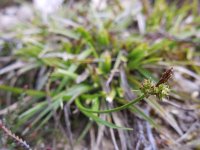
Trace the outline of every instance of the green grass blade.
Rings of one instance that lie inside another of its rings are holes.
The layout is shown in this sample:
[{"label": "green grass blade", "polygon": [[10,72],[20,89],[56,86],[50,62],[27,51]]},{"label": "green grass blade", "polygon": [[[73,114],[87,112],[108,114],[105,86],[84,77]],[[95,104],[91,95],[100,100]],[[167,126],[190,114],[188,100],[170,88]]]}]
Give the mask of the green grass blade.
[{"label": "green grass blade", "polygon": [[111,128],[117,129],[132,130],[132,128],[129,128],[118,126],[114,124],[107,121],[103,120],[100,118],[91,113],[87,112],[86,112],[80,108],[79,108],[81,112],[91,119],[98,123],[102,125],[104,125]]},{"label": "green grass blade", "polygon": [[36,90],[29,89],[25,89],[16,87],[13,87],[5,85],[0,85],[0,90],[5,90],[3,91],[11,92],[16,94],[20,94],[24,93],[30,96],[36,97],[40,98],[45,96],[46,95],[45,92]]}]

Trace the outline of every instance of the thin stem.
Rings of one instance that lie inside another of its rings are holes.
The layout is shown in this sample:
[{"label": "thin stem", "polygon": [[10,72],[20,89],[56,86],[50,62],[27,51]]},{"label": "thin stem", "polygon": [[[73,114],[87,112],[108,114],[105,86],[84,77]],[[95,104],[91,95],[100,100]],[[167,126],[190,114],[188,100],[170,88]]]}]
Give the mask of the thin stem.
[{"label": "thin stem", "polygon": [[98,113],[107,113],[119,111],[125,109],[130,106],[137,103],[143,99],[144,99],[145,95],[143,93],[141,96],[124,105],[122,105],[122,106],[111,109],[105,110],[94,110],[84,107],[81,103],[79,99],[76,99],[75,102],[77,106],[78,107],[82,110],[87,112]]}]

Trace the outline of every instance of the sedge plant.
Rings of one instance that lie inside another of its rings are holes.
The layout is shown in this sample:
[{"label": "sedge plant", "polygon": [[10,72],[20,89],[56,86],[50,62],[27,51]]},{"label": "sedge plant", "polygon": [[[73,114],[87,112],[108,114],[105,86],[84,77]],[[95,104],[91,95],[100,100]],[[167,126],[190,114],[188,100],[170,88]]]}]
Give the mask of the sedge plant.
[{"label": "sedge plant", "polygon": [[97,111],[90,109],[87,108],[82,105],[79,99],[76,99],[75,104],[76,102],[77,107],[81,110],[86,112],[97,113],[108,113],[115,112],[128,108],[130,106],[135,104],[139,102],[145,98],[147,98],[151,95],[155,95],[160,99],[161,99],[168,95],[170,91],[169,86],[165,84],[168,81],[172,74],[172,68],[164,72],[159,81],[155,84],[152,80],[148,79],[149,80],[145,79],[141,86],[141,92],[142,94],[137,98],[131,101],[126,104],[122,105],[122,106],[111,109],[105,110],[99,110]]}]

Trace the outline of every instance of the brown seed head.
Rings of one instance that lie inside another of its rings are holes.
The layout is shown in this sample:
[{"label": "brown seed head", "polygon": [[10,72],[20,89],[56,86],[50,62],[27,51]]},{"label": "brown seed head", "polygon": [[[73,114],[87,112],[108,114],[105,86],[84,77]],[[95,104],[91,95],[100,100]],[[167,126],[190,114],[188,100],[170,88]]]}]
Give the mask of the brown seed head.
[{"label": "brown seed head", "polygon": [[156,85],[157,88],[160,84],[166,83],[171,77],[173,73],[173,68],[169,68],[171,69],[166,70],[162,75],[160,79]]}]

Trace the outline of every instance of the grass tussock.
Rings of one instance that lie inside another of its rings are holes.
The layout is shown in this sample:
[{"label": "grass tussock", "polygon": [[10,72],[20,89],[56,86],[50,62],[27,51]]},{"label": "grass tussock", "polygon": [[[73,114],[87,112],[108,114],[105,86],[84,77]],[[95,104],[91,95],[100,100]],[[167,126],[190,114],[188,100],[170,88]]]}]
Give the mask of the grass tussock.
[{"label": "grass tussock", "polygon": [[[160,149],[199,148],[199,109],[200,57],[199,48],[200,32],[199,1],[195,0],[182,2],[158,0],[151,3],[147,0],[137,1],[123,1],[114,0],[106,2],[105,7],[97,6],[91,2],[81,1],[64,4],[56,15],[41,16],[38,10],[34,10],[30,4],[28,5],[34,15],[27,21],[18,23],[12,28],[0,31],[0,96],[0,114],[8,125],[12,125],[12,130],[25,137],[33,148],[50,147],[57,149],[80,149],[84,147],[92,149],[96,148],[111,149],[144,149],[148,147],[153,150]],[[3,139],[0,143],[5,146],[10,144]]]}]

